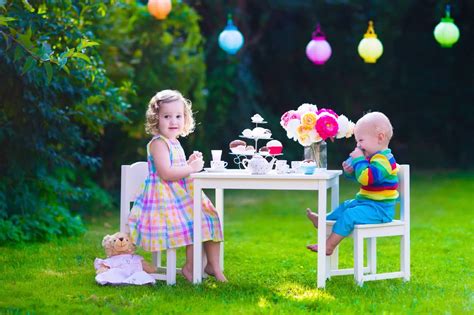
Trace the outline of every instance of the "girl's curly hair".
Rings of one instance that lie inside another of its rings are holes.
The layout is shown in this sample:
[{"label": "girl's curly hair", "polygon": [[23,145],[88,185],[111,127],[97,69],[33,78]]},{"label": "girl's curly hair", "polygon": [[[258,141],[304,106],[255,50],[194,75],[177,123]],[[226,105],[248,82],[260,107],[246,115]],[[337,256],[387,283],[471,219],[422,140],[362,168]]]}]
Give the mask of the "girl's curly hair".
[{"label": "girl's curly hair", "polygon": [[192,106],[192,102],[184,97],[179,91],[175,90],[162,90],[157,93],[153,96],[149,102],[147,111],[146,112],[146,119],[145,128],[147,133],[150,134],[155,135],[159,134],[159,112],[161,104],[169,103],[180,100],[184,106],[184,123],[183,132],[179,135],[183,137],[193,132],[195,127],[195,122],[193,117]]}]

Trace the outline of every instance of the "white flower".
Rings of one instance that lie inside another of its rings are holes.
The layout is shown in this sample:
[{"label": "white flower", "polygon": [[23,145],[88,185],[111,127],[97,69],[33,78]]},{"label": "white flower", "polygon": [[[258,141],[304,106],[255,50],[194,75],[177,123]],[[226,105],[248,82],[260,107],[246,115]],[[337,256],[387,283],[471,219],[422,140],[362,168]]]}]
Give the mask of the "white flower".
[{"label": "white flower", "polygon": [[298,119],[291,119],[288,123],[286,129],[287,133],[287,137],[296,141],[297,139],[297,129],[300,124],[300,120]]},{"label": "white flower", "polygon": [[312,104],[306,103],[304,103],[298,107],[297,112],[301,115],[310,111],[315,112],[317,112],[317,106]]},{"label": "white flower", "polygon": [[337,117],[338,128],[338,132],[336,136],[337,140],[338,139],[345,137],[346,137],[347,132],[349,127],[349,122],[348,118],[344,115],[339,115],[338,119]]},{"label": "white flower", "polygon": [[315,129],[313,129],[309,132],[309,136],[312,144],[313,143],[318,142],[322,140],[322,139],[319,135]]},{"label": "white flower", "polygon": [[355,123],[354,123],[351,121],[349,121],[348,128],[345,136],[347,137],[345,138],[349,138],[353,135],[354,131]]}]

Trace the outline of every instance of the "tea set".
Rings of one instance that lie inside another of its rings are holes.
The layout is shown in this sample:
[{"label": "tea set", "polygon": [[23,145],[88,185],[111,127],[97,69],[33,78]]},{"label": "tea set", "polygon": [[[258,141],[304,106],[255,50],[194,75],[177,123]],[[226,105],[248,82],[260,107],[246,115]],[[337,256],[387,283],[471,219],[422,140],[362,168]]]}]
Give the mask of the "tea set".
[{"label": "tea set", "polygon": [[[266,124],[261,115],[257,114],[251,117],[252,123],[256,124],[256,128],[243,130],[241,137],[255,140],[255,146],[247,145],[245,141],[241,140],[234,140],[230,142],[229,146],[231,153],[238,156],[233,161],[241,168],[248,171],[253,175],[262,175],[267,174],[274,169],[277,174],[298,173],[303,173],[309,175],[313,174],[316,170],[316,166],[314,162],[306,161],[291,161],[291,169],[286,160],[277,160],[275,156],[282,154],[283,144],[277,140],[271,140],[271,130],[259,127],[258,124]],[[221,172],[226,170],[227,162],[221,160],[222,150],[211,150],[212,156],[212,160],[210,163],[210,168],[205,168],[206,171],[213,172]],[[257,150],[257,141],[260,139],[270,139],[265,146]]]}]

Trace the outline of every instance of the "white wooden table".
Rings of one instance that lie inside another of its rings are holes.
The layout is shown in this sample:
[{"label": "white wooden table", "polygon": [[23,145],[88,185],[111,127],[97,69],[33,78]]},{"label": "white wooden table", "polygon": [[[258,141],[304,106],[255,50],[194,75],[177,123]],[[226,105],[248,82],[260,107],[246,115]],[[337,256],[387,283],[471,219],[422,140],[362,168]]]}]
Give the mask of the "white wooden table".
[{"label": "white wooden table", "polygon": [[[339,170],[329,170],[318,172],[312,175],[296,174],[277,174],[273,171],[265,175],[252,175],[246,170],[228,170],[221,172],[203,172],[192,174],[191,177],[194,181],[194,250],[193,283],[202,283],[202,228],[201,224],[202,200],[202,189],[215,189],[215,205],[220,217],[222,226],[222,230],[224,230],[224,189],[281,190],[311,190],[318,191],[317,198],[318,202],[313,206],[309,205],[312,209],[318,210],[318,237],[317,282],[317,288],[324,288],[326,280],[326,225],[327,203],[327,190],[331,187],[331,206],[333,210],[339,203],[339,177],[343,172]],[[223,247],[221,247],[221,266],[223,268]],[[299,215],[304,215],[304,211],[300,211]]]}]

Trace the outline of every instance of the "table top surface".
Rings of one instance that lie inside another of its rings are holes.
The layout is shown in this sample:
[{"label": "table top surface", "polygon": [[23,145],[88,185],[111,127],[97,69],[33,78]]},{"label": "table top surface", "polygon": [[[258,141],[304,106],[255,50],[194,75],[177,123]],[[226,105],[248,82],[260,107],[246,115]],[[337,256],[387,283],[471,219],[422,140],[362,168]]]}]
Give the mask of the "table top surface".
[{"label": "table top surface", "polygon": [[277,179],[320,180],[328,180],[341,175],[343,171],[339,170],[316,170],[314,174],[308,175],[302,173],[298,173],[278,174],[273,170],[268,173],[264,175],[255,175],[251,174],[249,170],[233,169],[226,169],[222,171],[204,171],[197,173],[190,174],[191,178],[198,179]]}]

